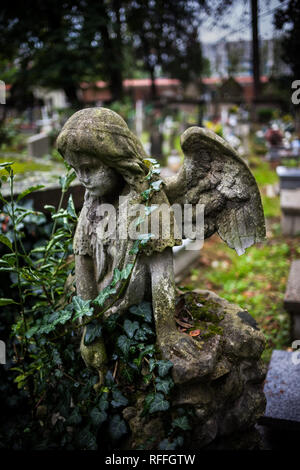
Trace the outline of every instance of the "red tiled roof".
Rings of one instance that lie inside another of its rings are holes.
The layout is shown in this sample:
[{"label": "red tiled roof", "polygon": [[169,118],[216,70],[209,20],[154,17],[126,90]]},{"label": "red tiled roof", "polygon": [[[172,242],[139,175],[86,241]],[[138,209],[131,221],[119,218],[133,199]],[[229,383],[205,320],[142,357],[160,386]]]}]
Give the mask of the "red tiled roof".
[{"label": "red tiled roof", "polygon": [[[151,87],[151,78],[144,78],[142,79],[127,79],[123,80],[123,84],[125,88]],[[178,79],[164,78],[156,78],[155,81],[156,86],[162,87],[167,86],[176,86],[180,85],[180,81]],[[205,77],[201,79],[204,84],[209,85],[217,84],[221,83],[225,79],[218,77]],[[253,83],[253,76],[238,76],[233,78],[239,83],[245,85]],[[108,87],[108,83],[101,80],[94,83],[93,85],[97,88],[103,89]],[[89,88],[92,84],[84,82],[80,85],[84,89]],[[261,82],[264,83],[268,81],[268,77],[265,76],[261,76]]]}]

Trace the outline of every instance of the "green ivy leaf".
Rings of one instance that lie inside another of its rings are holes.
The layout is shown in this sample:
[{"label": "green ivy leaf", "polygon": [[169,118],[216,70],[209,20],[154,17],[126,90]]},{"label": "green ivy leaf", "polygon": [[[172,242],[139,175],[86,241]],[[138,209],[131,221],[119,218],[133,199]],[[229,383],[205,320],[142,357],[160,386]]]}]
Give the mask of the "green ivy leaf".
[{"label": "green ivy leaf", "polygon": [[91,410],[90,415],[92,422],[95,426],[99,426],[104,422],[105,422],[107,418],[107,414],[104,410],[100,410],[96,407],[95,407]]},{"label": "green ivy leaf", "polygon": [[129,338],[133,338],[134,334],[139,327],[140,326],[138,322],[136,321],[133,322],[127,319],[126,319],[123,324],[123,326],[124,330]]},{"label": "green ivy leaf", "polygon": [[191,429],[191,427],[189,424],[188,418],[186,416],[182,416],[173,420],[172,425],[173,427],[177,427],[183,430],[184,431],[186,431]]},{"label": "green ivy leaf", "polygon": [[107,298],[109,298],[111,294],[115,294],[117,292],[115,288],[110,286],[106,286],[93,301],[94,304],[102,307]]},{"label": "green ivy leaf", "polygon": [[108,393],[104,392],[103,392],[99,400],[99,407],[101,411],[105,411],[107,410],[109,406],[108,397]]},{"label": "green ivy leaf", "polygon": [[155,181],[151,183],[151,188],[156,191],[159,191],[160,190],[160,186],[163,182],[164,181],[160,179],[160,180]]},{"label": "green ivy leaf", "polygon": [[128,404],[128,401],[126,397],[124,397],[120,391],[116,389],[116,390],[113,391],[113,400],[111,401],[111,405],[116,408],[118,407],[125,406]]},{"label": "green ivy leaf", "polygon": [[163,360],[159,360],[158,362],[157,360],[158,369],[158,373],[160,377],[164,377],[168,374],[169,370],[173,367],[173,363],[170,361]]},{"label": "green ivy leaf", "polygon": [[136,332],[134,338],[136,341],[141,342],[147,341],[149,337],[154,335],[155,334],[154,332],[148,324],[145,323],[144,322]]},{"label": "green ivy leaf", "polygon": [[157,365],[157,361],[155,359],[151,358],[149,361],[149,371],[152,372],[156,366]]},{"label": "green ivy leaf", "polygon": [[169,409],[170,405],[168,401],[166,400],[165,399],[163,394],[159,393],[157,393],[154,398],[149,407],[149,412],[150,414],[153,413],[160,411],[165,411]]},{"label": "green ivy leaf", "polygon": [[114,415],[111,419],[109,425],[109,433],[111,437],[113,440],[117,440],[127,433],[127,427],[125,421],[118,415]]},{"label": "green ivy leaf", "polygon": [[98,322],[92,322],[88,324],[87,323],[85,336],[84,339],[84,344],[87,345],[92,344],[95,339],[101,337],[102,335],[102,325]]},{"label": "green ivy leaf", "polygon": [[129,263],[128,263],[125,268],[121,271],[121,279],[125,279],[124,280],[128,279],[129,276],[132,270],[133,266],[133,264]]},{"label": "green ivy leaf", "polygon": [[79,412],[78,408],[75,408],[72,412],[70,416],[67,421],[69,425],[74,425],[79,424],[82,420],[82,418]]},{"label": "green ivy leaf", "polygon": [[170,391],[171,389],[174,385],[174,383],[171,378],[167,377],[169,378],[162,379],[159,377],[157,377],[155,381],[156,385],[156,390],[159,391],[163,392],[166,396]]},{"label": "green ivy leaf", "polygon": [[149,189],[151,188],[147,189],[141,193],[143,199],[146,201],[149,199],[151,193],[151,189]]},{"label": "green ivy leaf", "polygon": [[84,300],[79,296],[74,296],[72,299],[72,303],[74,307],[75,311],[75,315],[73,319],[73,321],[80,317],[93,315],[94,309],[90,305],[91,300]]},{"label": "green ivy leaf", "polygon": [[117,345],[124,355],[126,357],[128,356],[129,352],[132,342],[127,336],[123,335],[122,335],[118,338],[117,343]]},{"label": "green ivy leaf", "polygon": [[154,400],[155,396],[155,393],[151,392],[145,397],[144,404],[144,410],[143,414],[144,414],[148,411],[151,404]]},{"label": "green ivy leaf", "polygon": [[133,245],[133,246],[129,252],[129,254],[137,254],[139,251],[140,242],[139,240],[135,240],[135,241]]},{"label": "green ivy leaf", "polygon": [[138,305],[134,305],[129,308],[131,309],[129,309],[132,314],[142,317],[147,323],[151,323],[152,321],[152,312],[151,303],[144,301],[142,303]]}]

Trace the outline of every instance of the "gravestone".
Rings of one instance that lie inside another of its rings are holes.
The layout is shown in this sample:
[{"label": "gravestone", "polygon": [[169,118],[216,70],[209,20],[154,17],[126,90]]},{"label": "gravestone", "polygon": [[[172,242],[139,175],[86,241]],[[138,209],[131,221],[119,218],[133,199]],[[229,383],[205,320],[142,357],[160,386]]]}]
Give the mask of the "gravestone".
[{"label": "gravestone", "polygon": [[282,189],[280,193],[281,220],[282,233],[285,235],[294,236],[300,233],[300,188],[296,189]]},{"label": "gravestone", "polygon": [[28,155],[32,157],[38,157],[36,158],[42,157],[50,153],[50,140],[48,134],[44,133],[39,133],[28,138],[27,143]]},{"label": "gravestone", "polygon": [[274,350],[271,359],[266,378],[264,387],[264,391],[267,401],[266,410],[264,415],[259,421],[262,425],[289,430],[300,430],[300,356],[299,351],[288,351]]},{"label": "gravestone", "polygon": [[291,316],[292,330],[291,328],[292,339],[300,339],[300,259],[292,261],[286,290],[284,300],[284,306]]},{"label": "gravestone", "polygon": [[275,169],[280,179],[280,189],[295,189],[300,188],[300,168],[292,168],[283,166],[279,166]]}]

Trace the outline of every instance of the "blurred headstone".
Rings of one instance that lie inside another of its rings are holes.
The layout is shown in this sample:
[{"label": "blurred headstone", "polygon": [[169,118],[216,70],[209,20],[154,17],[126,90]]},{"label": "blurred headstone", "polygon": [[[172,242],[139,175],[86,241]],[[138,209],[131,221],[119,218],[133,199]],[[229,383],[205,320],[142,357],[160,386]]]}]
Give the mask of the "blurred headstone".
[{"label": "blurred headstone", "polygon": [[32,157],[36,157],[39,158],[44,156],[45,155],[49,154],[50,150],[50,146],[49,137],[46,133],[39,133],[28,138],[27,143],[28,155]]},{"label": "blurred headstone", "polygon": [[264,391],[267,401],[266,411],[264,417],[260,419],[261,424],[288,429],[300,429],[300,360],[294,360],[297,351],[293,352],[288,351],[274,350],[271,359],[264,387]]},{"label": "blurred headstone", "polygon": [[300,189],[282,189],[280,195],[280,204],[282,215],[281,221],[282,231],[283,234],[292,236],[300,234]]}]

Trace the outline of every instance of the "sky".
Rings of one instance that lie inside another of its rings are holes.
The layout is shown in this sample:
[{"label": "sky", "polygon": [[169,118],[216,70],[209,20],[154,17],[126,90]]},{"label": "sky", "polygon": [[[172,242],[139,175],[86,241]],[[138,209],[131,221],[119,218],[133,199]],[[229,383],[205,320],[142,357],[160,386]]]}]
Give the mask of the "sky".
[{"label": "sky", "polygon": [[[228,9],[228,13],[216,24],[213,18],[206,15],[203,16],[203,21],[200,30],[200,38],[202,42],[214,43],[224,38],[227,40],[238,40],[243,39],[247,40],[251,39],[251,25],[250,4],[250,0],[236,0],[233,6]],[[259,8],[259,34],[262,39],[269,39],[279,32],[276,32],[273,23],[274,9],[280,5],[286,5],[289,1],[280,2],[280,0],[258,0]]]}]

